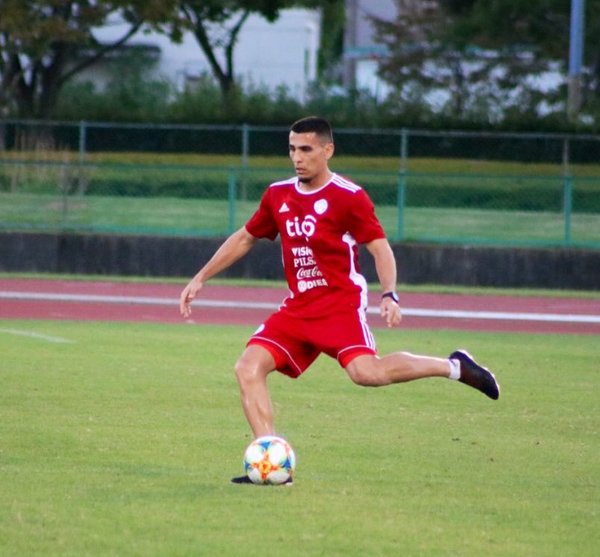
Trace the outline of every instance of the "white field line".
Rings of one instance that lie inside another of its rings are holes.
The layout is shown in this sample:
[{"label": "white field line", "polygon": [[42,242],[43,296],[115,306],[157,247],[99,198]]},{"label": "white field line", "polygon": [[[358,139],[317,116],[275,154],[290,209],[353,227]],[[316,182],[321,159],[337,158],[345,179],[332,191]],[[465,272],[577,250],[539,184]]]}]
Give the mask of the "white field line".
[{"label": "white field line", "polygon": [[41,340],[52,343],[65,344],[75,343],[75,341],[61,337],[57,337],[34,332],[30,331],[14,329],[8,329],[0,328],[0,334],[7,334],[27,337],[32,339]]},{"label": "white field line", "polygon": [[[496,320],[507,321],[530,321],[576,323],[600,323],[600,315],[513,312],[456,310],[450,309],[442,309],[402,308],[403,315],[407,316],[431,318],[466,319]],[[73,294],[39,293],[11,291],[0,291],[0,299],[34,301],[46,301],[119,304],[134,305],[169,306],[178,307],[178,300],[170,298],[156,297]],[[213,308],[275,310],[279,307],[279,303],[245,301],[239,300],[212,300],[200,298],[193,302],[195,306]],[[367,313],[379,313],[379,308],[374,306],[369,306]]]}]

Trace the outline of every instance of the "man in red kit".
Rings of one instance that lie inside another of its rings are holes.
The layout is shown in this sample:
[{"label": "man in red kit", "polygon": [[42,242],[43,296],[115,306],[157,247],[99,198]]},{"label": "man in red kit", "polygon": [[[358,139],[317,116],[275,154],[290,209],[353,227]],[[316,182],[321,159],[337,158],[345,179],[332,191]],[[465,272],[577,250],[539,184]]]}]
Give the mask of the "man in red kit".
[{"label": "man in red kit", "polygon": [[[475,362],[465,350],[457,350],[447,358],[432,357],[400,352],[378,357],[373,337],[366,322],[367,284],[358,267],[358,246],[363,243],[373,258],[382,293],[379,311],[389,327],[399,326],[401,311],[396,290],[396,263],[393,253],[375,213],[374,206],[364,189],[329,170],[329,162],[334,152],[332,131],[328,121],[317,117],[308,117],[293,123],[289,135],[289,154],[295,169],[296,177],[271,184],[266,190],[258,208],[246,225],[231,235],[181,292],[180,309],[184,318],[191,314],[191,303],[206,281],[244,256],[259,239],[280,237],[285,274],[290,292],[279,309],[266,320],[251,337],[235,368],[243,409],[255,437],[274,434],[273,412],[267,384],[267,375],[276,370],[293,378],[299,377],[321,352],[336,358],[354,383],[364,386],[382,386],[430,377],[444,377],[460,381],[497,400],[499,396],[499,387],[492,373]],[[231,481],[245,483],[250,480],[244,476]]]}]

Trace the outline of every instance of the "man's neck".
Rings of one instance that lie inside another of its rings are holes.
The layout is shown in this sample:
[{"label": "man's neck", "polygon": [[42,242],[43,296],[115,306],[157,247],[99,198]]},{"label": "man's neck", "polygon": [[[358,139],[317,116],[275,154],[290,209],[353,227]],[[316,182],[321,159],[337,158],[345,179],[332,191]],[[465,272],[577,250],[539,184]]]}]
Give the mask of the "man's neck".
[{"label": "man's neck", "polygon": [[298,181],[299,189],[306,192],[314,191],[319,189],[326,185],[332,180],[333,174],[330,170],[326,170],[328,171],[314,178],[307,182]]}]

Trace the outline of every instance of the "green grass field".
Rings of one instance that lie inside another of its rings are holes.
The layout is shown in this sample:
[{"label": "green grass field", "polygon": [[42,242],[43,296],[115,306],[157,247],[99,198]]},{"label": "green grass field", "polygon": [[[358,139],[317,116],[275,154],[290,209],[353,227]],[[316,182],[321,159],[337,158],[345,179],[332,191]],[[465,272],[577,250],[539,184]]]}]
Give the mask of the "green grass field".
[{"label": "green grass field", "polygon": [[[246,178],[241,175],[239,156],[138,153],[89,153],[82,171],[78,166],[76,153],[9,153],[0,156],[0,230],[70,231],[203,236],[226,235],[244,223],[254,210],[266,184],[292,174],[288,157],[251,157]],[[596,248],[600,247],[599,165],[573,165],[572,196],[565,196],[561,165],[513,163],[456,159],[410,159],[405,180],[405,208],[398,209],[398,159],[394,157],[336,157],[334,169],[348,174],[368,188],[388,235],[393,241],[459,242],[519,246],[567,246]],[[235,183],[237,194],[229,197],[229,187]]]},{"label": "green grass field", "polygon": [[241,409],[231,367],[252,328],[33,321],[1,321],[0,328],[0,406],[2,430],[0,452],[0,555],[172,555],[517,556],[595,556],[600,546],[600,414],[598,407],[600,346],[594,336],[467,333],[444,331],[376,331],[381,352],[399,349],[442,355],[463,344],[496,371],[504,392],[497,403],[460,384],[438,379],[379,389],[355,387],[333,361],[323,357],[297,382],[275,375],[271,384],[279,432],[291,440],[299,461],[293,488],[230,485],[229,478],[240,473],[242,453],[250,437]]},{"label": "green grass field", "polygon": [[[237,201],[234,214],[230,216],[230,204],[225,200],[93,196],[62,198],[56,195],[16,194],[0,193],[0,227],[7,229],[22,229],[25,215],[29,227],[34,230],[53,230],[57,229],[108,232],[150,233],[164,235],[227,235],[231,224],[235,228],[242,226],[257,207],[256,201]],[[377,207],[378,215],[389,237],[395,239],[451,242],[492,243],[508,245],[563,245],[565,241],[565,218],[560,212],[540,211],[518,211],[454,208],[450,209],[407,207],[403,216],[403,231],[399,230],[398,209],[390,204]],[[600,243],[600,214],[573,213],[571,217],[570,240],[574,245],[599,247]]]}]

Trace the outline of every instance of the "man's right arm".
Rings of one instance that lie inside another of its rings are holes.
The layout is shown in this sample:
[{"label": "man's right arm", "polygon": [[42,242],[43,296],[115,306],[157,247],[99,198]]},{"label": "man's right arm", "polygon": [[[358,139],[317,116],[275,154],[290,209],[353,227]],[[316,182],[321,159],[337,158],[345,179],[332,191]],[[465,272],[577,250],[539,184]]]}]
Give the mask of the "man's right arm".
[{"label": "man's right arm", "polygon": [[206,264],[201,268],[184,289],[180,296],[180,311],[183,316],[187,318],[191,313],[191,302],[207,280],[224,270],[248,253],[256,243],[257,239],[247,231],[244,226],[227,238]]}]

